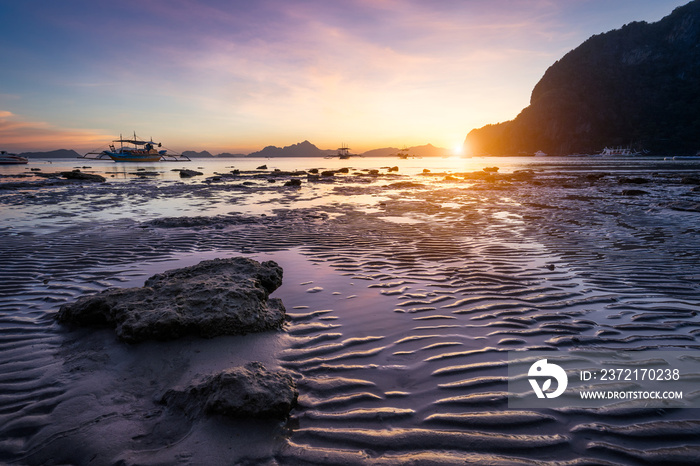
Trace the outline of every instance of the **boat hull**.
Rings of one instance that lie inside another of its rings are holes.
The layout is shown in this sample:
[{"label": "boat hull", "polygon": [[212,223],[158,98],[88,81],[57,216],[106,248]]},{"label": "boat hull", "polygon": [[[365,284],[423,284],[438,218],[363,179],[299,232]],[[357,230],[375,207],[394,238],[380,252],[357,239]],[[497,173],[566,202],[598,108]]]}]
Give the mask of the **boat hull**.
[{"label": "boat hull", "polygon": [[116,162],[156,162],[160,160],[162,156],[158,153],[154,154],[146,153],[126,153],[128,152],[118,153],[106,151],[106,153],[110,158]]},{"label": "boat hull", "polygon": [[22,164],[26,164],[28,163],[28,159],[22,157],[19,157],[15,158],[8,158],[0,159],[0,165],[11,165]]}]

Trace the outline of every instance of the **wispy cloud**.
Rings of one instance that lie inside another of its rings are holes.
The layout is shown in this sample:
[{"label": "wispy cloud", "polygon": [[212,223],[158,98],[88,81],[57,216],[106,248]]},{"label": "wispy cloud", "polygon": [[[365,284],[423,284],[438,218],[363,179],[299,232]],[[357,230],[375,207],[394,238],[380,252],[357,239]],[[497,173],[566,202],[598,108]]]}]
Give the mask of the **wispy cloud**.
[{"label": "wispy cloud", "polygon": [[36,0],[41,9],[17,3],[12,11],[24,14],[10,24],[0,56],[10,53],[14,67],[3,72],[3,91],[20,97],[11,101],[0,95],[0,107],[11,108],[21,115],[40,115],[35,131],[66,126],[107,128],[111,131],[145,130],[183,146],[230,149],[274,143],[286,145],[307,137],[320,145],[335,145],[341,140],[358,140],[367,145],[425,143],[452,145],[473,127],[513,118],[529,101],[530,91],[551,63],[594,33],[641,18],[636,16],[669,10],[685,0],[620,0],[613,5],[607,0],[556,1],[552,0],[446,0],[434,3],[421,0],[345,0],[341,2],[318,0],[235,2],[227,0],[127,0],[112,3],[69,0],[62,2]]},{"label": "wispy cloud", "polygon": [[80,150],[88,150],[102,146],[107,141],[111,139],[111,135],[107,135],[95,130],[65,128],[57,127],[45,122],[37,121],[28,121],[9,111],[0,110],[0,140],[3,144],[2,149],[16,152],[50,150],[61,148],[66,148]]}]

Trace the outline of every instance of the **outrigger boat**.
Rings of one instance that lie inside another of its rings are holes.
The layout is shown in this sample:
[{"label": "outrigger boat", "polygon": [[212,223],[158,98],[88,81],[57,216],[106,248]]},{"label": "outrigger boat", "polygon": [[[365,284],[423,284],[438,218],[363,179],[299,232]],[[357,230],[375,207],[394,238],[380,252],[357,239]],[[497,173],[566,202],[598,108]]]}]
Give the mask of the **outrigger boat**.
[{"label": "outrigger boat", "polygon": [[341,147],[337,149],[337,154],[334,156],[327,156],[323,158],[333,158],[337,157],[340,159],[348,159],[352,156],[356,156],[356,154],[352,154],[348,151],[351,149],[344,144],[343,143]]},{"label": "outrigger boat", "polygon": [[410,155],[409,152],[408,147],[407,149],[405,145],[397,154],[398,158],[401,159],[408,159]]},{"label": "outrigger boat", "polygon": [[[187,156],[168,154],[166,150],[157,150],[163,145],[152,141],[154,140],[146,141],[138,139],[135,133],[133,139],[123,139],[120,134],[120,139],[112,141],[109,146],[109,150],[104,150],[100,152],[92,152],[85,154],[84,158],[102,159],[108,157],[117,162],[146,162],[169,161],[191,161]],[[120,143],[118,149],[114,143]],[[96,157],[87,157],[90,155],[96,155]],[[132,145],[126,147],[124,143]]]},{"label": "outrigger boat", "polygon": [[28,159],[24,157],[17,155],[18,154],[9,153],[5,151],[0,151],[0,164],[28,164]]}]

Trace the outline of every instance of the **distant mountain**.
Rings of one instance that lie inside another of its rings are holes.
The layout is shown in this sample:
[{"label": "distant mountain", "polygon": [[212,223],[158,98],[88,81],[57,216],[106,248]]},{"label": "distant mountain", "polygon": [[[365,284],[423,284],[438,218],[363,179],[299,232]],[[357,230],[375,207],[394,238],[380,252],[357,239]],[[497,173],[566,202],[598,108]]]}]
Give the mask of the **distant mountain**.
[{"label": "distant mountain", "polygon": [[660,154],[694,153],[700,149],[700,0],[696,0],[675,10],[657,23],[633,22],[619,29],[593,36],[552,65],[533,89],[529,105],[513,120],[472,130],[464,141],[473,154],[507,155],[541,150],[549,154],[597,153],[607,146],[630,146]]},{"label": "distant mountain", "polygon": [[400,152],[406,153],[410,156],[425,157],[442,157],[451,155],[448,149],[436,147],[430,144],[418,146],[402,149],[391,147],[376,149],[368,151],[361,155],[365,157],[384,157],[395,156]]},{"label": "distant mountain", "polygon": [[363,157],[381,157],[396,156],[400,149],[393,147],[387,147],[385,148],[380,148],[367,151],[362,154]]},{"label": "distant mountain", "polygon": [[248,157],[322,157],[328,155],[336,154],[336,151],[330,150],[321,150],[307,140],[303,141],[303,142],[281,148],[274,146],[268,146],[259,151],[248,154]]},{"label": "distant mountain", "polygon": [[186,151],[182,152],[182,155],[191,158],[210,158],[214,157],[212,154],[205,150],[200,152],[192,151]]},{"label": "distant mountain", "polygon": [[448,149],[433,146],[432,144],[427,144],[420,146],[415,146],[408,149],[409,155],[413,155],[423,157],[434,157],[432,156],[442,157],[452,155]]},{"label": "distant mountain", "polygon": [[[192,158],[219,158],[242,157],[321,157],[337,155],[337,149],[327,150],[320,149],[308,141],[302,142],[281,148],[274,146],[268,146],[259,151],[248,154],[221,153],[213,156],[209,151],[183,151],[182,155]],[[30,158],[76,158],[82,156],[73,150],[60,149],[46,152],[26,152],[19,155]],[[424,157],[449,155],[447,150],[427,144],[422,146],[417,146],[405,149],[411,156],[419,156]],[[390,147],[372,150],[361,154],[366,157],[394,156],[401,150],[397,148]]]},{"label": "distant mountain", "polygon": [[60,149],[56,150],[44,152],[25,152],[18,155],[28,158],[77,158],[82,156],[73,150]]}]

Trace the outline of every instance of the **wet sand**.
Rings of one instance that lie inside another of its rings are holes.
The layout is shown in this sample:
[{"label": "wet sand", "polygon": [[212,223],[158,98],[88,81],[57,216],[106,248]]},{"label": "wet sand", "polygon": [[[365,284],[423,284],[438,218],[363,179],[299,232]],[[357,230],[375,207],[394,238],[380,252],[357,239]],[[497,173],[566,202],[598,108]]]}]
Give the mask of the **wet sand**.
[{"label": "wet sand", "polygon": [[[596,410],[558,409],[516,410],[507,408],[507,351],[590,348],[614,350],[675,349],[697,352],[700,302],[700,211],[700,164],[659,161],[529,159],[491,176],[483,172],[388,172],[380,162],[348,160],[349,172],[313,182],[302,176],[301,188],[281,186],[288,174],[271,183],[271,173],[242,170],[241,176],[180,181],[162,172],[162,177],[132,176],[102,184],[69,182],[49,185],[45,179],[0,180],[24,184],[0,189],[4,217],[0,293],[0,460],[20,464],[402,464],[412,461],[418,464],[696,464],[700,455],[700,413],[690,408],[645,409],[620,403]],[[53,317],[61,303],[113,286],[139,286],[152,274],[214,258],[240,255],[278,262],[284,268],[284,283],[272,296],[283,299],[290,318],[284,332],[130,345],[118,342],[110,330],[76,329],[54,323]],[[300,390],[299,404],[287,423],[239,421],[213,417],[193,421],[154,402],[167,389],[195,376],[254,360],[293,371]]]}]

